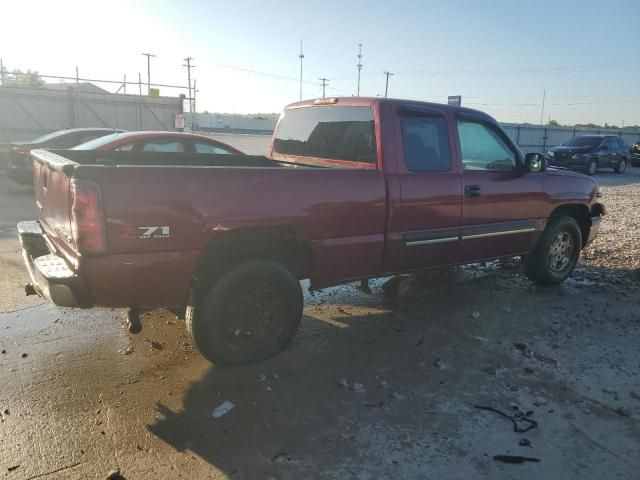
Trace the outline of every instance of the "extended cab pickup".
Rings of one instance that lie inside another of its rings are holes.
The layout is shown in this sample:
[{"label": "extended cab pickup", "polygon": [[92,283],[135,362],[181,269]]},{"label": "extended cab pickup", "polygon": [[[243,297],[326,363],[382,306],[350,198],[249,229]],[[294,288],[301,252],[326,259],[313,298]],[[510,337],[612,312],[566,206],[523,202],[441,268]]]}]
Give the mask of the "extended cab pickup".
[{"label": "extended cab pickup", "polygon": [[582,248],[595,238],[605,208],[599,203],[597,182],[579,173],[546,169],[542,154],[522,154],[493,118],[479,111],[444,105],[387,99],[341,98],[301,102],[286,107],[274,134],[269,157],[253,156],[33,150],[35,190],[39,219],[18,224],[24,259],[32,280],[26,289],[64,307],[127,307],[133,312],[156,307],[186,307],[187,326],[203,356],[218,364],[234,364],[263,358],[282,350],[293,337],[301,318],[304,303],[299,280],[308,278],[313,290],[349,281],[510,256],[523,256],[524,271],[536,284],[561,283],[572,272]]}]

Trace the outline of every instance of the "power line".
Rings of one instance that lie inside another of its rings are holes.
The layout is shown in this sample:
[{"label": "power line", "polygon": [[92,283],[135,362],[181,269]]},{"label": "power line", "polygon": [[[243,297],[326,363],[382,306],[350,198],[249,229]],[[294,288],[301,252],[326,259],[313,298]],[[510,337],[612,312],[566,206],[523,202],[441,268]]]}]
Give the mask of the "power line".
[{"label": "power line", "polygon": [[147,79],[148,93],[149,95],[151,82],[150,75],[150,58],[152,57],[156,57],[156,55],[155,54],[147,53],[140,54],[147,57]]}]

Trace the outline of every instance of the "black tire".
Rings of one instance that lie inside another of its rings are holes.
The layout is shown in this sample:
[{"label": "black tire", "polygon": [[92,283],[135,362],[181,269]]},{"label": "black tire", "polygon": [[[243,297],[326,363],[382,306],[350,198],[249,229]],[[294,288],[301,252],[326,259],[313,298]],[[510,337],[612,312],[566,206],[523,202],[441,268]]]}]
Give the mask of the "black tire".
[{"label": "black tire", "polygon": [[584,173],[587,175],[592,176],[596,174],[598,170],[598,164],[597,160],[593,159],[590,159],[587,165],[585,165]]},{"label": "black tire", "polygon": [[294,336],[300,323],[303,309],[303,296],[300,283],[290,271],[278,262],[267,260],[252,260],[239,264],[225,273],[197,299],[192,299],[191,304],[187,309],[186,318],[187,329],[200,353],[207,359],[217,365],[234,365],[248,363],[272,356],[284,349]]},{"label": "black tire", "polygon": [[582,236],[580,228],[574,217],[564,216],[555,219],[550,222],[539,240],[534,250],[523,258],[523,267],[526,274],[536,285],[549,285],[562,283],[572,272],[578,260],[582,246]]},{"label": "black tire", "polygon": [[623,158],[614,168],[615,173],[619,174],[623,174],[626,170],[627,166],[627,159]]}]

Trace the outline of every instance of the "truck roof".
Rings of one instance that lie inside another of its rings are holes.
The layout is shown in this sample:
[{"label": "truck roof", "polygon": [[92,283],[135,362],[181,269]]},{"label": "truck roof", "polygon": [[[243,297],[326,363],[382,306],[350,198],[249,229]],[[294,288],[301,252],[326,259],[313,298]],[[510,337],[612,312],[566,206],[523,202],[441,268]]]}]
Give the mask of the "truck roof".
[{"label": "truck roof", "polygon": [[327,105],[366,106],[370,107],[376,104],[389,104],[402,106],[411,105],[436,108],[446,111],[461,112],[484,116],[491,118],[488,114],[479,110],[453,105],[407,99],[368,97],[328,97],[324,98],[310,99],[292,103],[286,106],[285,109],[310,106]]}]

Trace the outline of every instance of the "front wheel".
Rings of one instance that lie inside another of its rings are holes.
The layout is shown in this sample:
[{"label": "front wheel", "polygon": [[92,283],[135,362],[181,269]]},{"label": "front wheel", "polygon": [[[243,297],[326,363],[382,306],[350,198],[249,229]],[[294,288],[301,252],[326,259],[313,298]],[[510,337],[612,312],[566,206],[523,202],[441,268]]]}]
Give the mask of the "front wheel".
[{"label": "front wheel", "polygon": [[598,169],[598,164],[596,160],[591,158],[585,168],[585,172],[584,173],[590,176],[592,176],[596,174]]},{"label": "front wheel", "polygon": [[614,168],[615,173],[619,174],[623,174],[625,171],[627,167],[627,163],[626,158],[623,158]]},{"label": "front wheel", "polygon": [[539,285],[561,284],[572,272],[578,260],[582,243],[582,235],[579,225],[573,217],[566,216],[555,219],[548,225],[534,250],[528,255],[523,258],[524,271],[533,282]]},{"label": "front wheel", "polygon": [[217,365],[231,365],[252,362],[274,355],[284,349],[294,336],[300,323],[303,309],[303,296],[299,281],[280,263],[268,260],[251,260],[236,266],[223,275],[198,299],[194,299],[187,309],[186,318],[187,327],[197,348],[204,357]]}]

